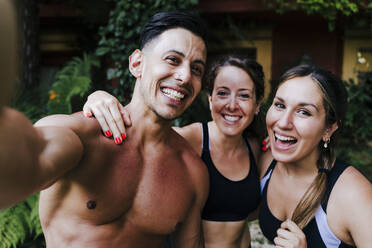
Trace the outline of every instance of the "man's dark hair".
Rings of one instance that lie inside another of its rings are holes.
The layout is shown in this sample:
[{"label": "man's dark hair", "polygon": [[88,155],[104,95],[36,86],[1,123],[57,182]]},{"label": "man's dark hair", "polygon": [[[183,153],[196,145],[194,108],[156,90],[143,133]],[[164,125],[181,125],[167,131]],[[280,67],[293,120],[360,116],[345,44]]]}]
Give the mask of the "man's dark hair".
[{"label": "man's dark hair", "polygon": [[183,28],[189,31],[202,38],[207,47],[207,29],[205,24],[199,16],[195,14],[187,12],[175,11],[170,11],[168,12],[162,12],[155,14],[141,30],[140,39],[140,50],[149,42],[161,34],[165,31],[169,29],[176,28]]}]

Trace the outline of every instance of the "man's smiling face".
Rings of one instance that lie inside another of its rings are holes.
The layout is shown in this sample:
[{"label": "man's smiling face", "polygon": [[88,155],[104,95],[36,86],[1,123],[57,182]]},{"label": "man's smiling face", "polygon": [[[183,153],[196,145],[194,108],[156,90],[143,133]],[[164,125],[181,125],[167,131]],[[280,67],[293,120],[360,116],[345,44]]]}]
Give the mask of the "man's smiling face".
[{"label": "man's smiling face", "polygon": [[146,105],[158,116],[167,120],[171,120],[181,115],[192,102],[200,91],[202,84],[202,79],[205,70],[206,56],[206,47],[202,38],[183,28],[174,28],[166,31],[145,45],[141,52],[141,72],[137,83],[141,83],[140,91]]}]

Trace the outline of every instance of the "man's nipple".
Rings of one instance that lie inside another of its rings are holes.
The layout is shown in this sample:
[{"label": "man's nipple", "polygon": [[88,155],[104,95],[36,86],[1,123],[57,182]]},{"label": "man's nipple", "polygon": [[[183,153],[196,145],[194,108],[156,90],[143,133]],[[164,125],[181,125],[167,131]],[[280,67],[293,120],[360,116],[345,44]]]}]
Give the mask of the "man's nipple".
[{"label": "man's nipple", "polygon": [[95,201],[91,200],[89,200],[86,205],[88,209],[92,210],[96,208],[96,204],[97,205]]}]

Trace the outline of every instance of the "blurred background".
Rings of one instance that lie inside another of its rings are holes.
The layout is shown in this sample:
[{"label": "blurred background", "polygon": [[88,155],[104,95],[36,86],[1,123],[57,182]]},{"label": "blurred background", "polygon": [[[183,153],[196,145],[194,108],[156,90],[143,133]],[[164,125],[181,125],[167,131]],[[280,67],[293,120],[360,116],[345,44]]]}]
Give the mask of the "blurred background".
[{"label": "blurred background", "polygon": [[[19,53],[21,64],[16,93],[11,105],[26,114],[31,120],[35,121],[46,115],[56,113],[70,113],[82,110],[82,106],[88,94],[98,89],[103,89],[119,97],[123,104],[129,101],[134,84],[134,78],[130,76],[127,66],[130,53],[137,47],[140,28],[156,12],[178,9],[194,11],[200,14],[207,23],[210,31],[209,58],[225,52],[233,52],[247,55],[257,60],[263,67],[266,79],[264,113],[268,107],[279,76],[288,68],[303,63],[312,63],[324,67],[343,79],[349,94],[349,108],[345,125],[338,152],[339,156],[355,166],[372,182],[372,6],[372,2],[367,0],[209,0],[86,0],[11,0],[15,3],[19,22]],[[17,247],[45,247],[37,212],[38,195],[34,195],[24,202],[5,210],[0,211],[0,248]],[[203,91],[186,113],[175,121],[175,125],[183,125],[196,121],[205,121],[210,119],[206,93]],[[258,232],[252,247],[263,247],[265,242],[256,224],[251,227]]]}]

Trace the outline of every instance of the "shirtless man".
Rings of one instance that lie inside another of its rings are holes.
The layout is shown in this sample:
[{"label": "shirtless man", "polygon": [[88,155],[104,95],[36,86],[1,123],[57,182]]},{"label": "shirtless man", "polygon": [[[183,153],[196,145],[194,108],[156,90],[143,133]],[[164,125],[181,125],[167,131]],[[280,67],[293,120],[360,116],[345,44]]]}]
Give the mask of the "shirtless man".
[{"label": "shirtless man", "polygon": [[[136,80],[132,101],[127,107],[134,127],[127,129],[128,137],[122,145],[118,146],[101,135],[100,127],[96,120],[84,118],[81,113],[70,115],[55,115],[44,118],[35,124],[38,130],[48,142],[41,148],[43,156],[39,157],[36,170],[43,168],[43,177],[33,179],[46,189],[41,192],[39,210],[41,222],[48,247],[163,247],[170,234],[173,247],[202,247],[200,215],[208,194],[208,174],[199,157],[182,137],[171,129],[172,120],[180,115],[191,103],[200,90],[206,58],[205,30],[197,17],[188,14],[176,12],[168,12],[155,15],[145,27],[142,34],[140,49],[135,50],[129,58],[129,68]],[[56,132],[64,133],[64,137],[50,137]],[[14,176],[13,180],[26,180],[22,177]],[[55,139],[65,139],[65,142],[59,142]]]}]

